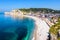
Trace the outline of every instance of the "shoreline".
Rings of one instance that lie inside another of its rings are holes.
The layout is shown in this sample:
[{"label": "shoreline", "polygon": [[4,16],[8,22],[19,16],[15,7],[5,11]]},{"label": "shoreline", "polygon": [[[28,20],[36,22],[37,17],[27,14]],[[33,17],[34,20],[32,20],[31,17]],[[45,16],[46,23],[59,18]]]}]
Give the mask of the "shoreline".
[{"label": "shoreline", "polygon": [[[35,29],[34,29],[34,35],[33,35],[34,37],[32,38],[32,40],[39,40],[40,39],[40,40],[47,40],[49,38],[47,37],[49,34],[48,33],[49,32],[49,26],[46,24],[46,22],[43,20],[33,16],[28,16],[28,15],[22,15],[26,17],[32,18],[33,20],[35,20],[35,24],[36,24]],[[45,24],[43,25],[43,24]],[[46,25],[44,26],[44,25]]]},{"label": "shoreline", "polygon": [[[24,17],[32,18],[31,19],[35,20],[35,24],[36,24],[34,31],[32,40],[40,40],[38,39],[43,40],[47,40],[49,38],[46,36],[50,35],[48,34],[49,30],[49,27],[47,23],[45,22],[47,21],[45,21],[40,18],[33,16],[26,15],[22,15],[22,19]],[[10,16],[15,17],[16,16],[20,17],[21,15],[18,14],[16,15],[17,14],[13,15],[13,14]]]}]

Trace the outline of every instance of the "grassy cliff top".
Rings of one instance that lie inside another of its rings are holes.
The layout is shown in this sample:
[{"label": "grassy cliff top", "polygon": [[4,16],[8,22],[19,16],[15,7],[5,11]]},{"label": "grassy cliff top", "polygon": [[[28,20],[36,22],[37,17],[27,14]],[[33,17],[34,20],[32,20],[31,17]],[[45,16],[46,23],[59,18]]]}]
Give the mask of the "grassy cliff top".
[{"label": "grassy cliff top", "polygon": [[[60,18],[58,18],[58,23],[52,26],[49,31],[51,31],[49,32],[55,35],[58,35],[58,30],[60,30]],[[60,40],[60,37],[56,38],[59,40]]]},{"label": "grassy cliff top", "polygon": [[60,31],[60,16],[58,19],[58,24],[57,22],[54,26],[53,24],[51,28],[50,26],[50,31],[49,29],[50,33],[52,33],[56,35],[58,31],[59,29]]}]

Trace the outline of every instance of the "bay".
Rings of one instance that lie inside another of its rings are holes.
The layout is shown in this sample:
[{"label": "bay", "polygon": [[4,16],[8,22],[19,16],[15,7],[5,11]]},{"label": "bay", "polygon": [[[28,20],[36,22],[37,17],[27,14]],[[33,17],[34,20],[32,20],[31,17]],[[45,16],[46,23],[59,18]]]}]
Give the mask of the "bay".
[{"label": "bay", "polygon": [[32,39],[32,36],[31,33],[32,35],[34,30],[35,24],[33,19],[24,17],[25,18],[21,19],[17,17],[14,18],[10,16],[5,16],[4,14],[0,14],[0,40],[28,40]]}]

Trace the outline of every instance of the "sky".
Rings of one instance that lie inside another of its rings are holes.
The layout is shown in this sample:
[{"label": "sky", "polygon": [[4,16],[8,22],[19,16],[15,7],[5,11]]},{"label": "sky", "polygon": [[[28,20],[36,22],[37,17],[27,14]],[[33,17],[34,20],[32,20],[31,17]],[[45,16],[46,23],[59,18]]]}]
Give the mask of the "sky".
[{"label": "sky", "polygon": [[60,10],[60,0],[0,0],[0,11],[3,10],[9,10],[13,9],[26,8],[50,8],[58,10]]}]

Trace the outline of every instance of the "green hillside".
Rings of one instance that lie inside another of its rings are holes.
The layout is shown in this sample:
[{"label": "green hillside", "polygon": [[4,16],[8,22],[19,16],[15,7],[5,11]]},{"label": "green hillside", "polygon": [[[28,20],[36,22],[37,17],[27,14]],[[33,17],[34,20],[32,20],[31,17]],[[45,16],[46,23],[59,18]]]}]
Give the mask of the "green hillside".
[{"label": "green hillside", "polygon": [[50,13],[60,13],[60,10],[56,10],[48,8],[24,8],[22,9],[18,9],[24,12],[31,12],[29,11],[36,12],[40,12],[43,13],[41,12]]}]

